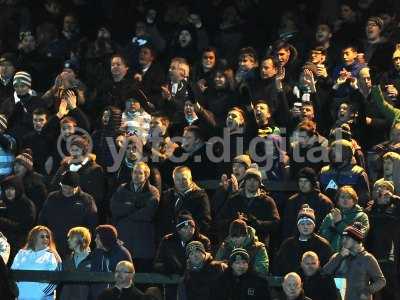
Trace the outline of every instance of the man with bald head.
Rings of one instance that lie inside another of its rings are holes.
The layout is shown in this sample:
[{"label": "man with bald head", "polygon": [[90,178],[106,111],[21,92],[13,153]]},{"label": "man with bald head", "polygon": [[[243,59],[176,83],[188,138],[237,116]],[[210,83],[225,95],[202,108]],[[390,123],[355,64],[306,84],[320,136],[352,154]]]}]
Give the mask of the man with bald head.
[{"label": "man with bald head", "polygon": [[306,297],[304,293],[303,286],[301,278],[297,273],[293,272],[287,274],[286,275],[283,280],[282,286],[284,293],[285,297],[281,299],[292,300],[313,300],[307,297]]},{"label": "man with bald head", "polygon": [[144,293],[142,292],[134,286],[134,280],[135,270],[134,266],[131,262],[127,261],[121,261],[116,265],[115,276],[116,281],[114,287],[106,289],[102,292],[98,298],[98,300],[112,300],[117,299],[124,300],[128,300],[144,299]]},{"label": "man with bald head", "polygon": [[302,279],[303,283],[303,287],[305,294],[309,296],[312,300],[336,300],[340,299],[339,292],[336,288],[335,283],[333,277],[326,275],[321,275],[321,270],[320,261],[318,255],[312,251],[308,251],[303,254],[301,262],[301,270],[300,275]]}]

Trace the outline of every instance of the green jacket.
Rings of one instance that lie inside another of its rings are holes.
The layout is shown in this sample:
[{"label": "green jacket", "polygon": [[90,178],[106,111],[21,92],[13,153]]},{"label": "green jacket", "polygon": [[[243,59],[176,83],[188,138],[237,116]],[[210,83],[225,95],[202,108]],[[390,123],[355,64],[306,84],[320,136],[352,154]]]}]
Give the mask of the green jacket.
[{"label": "green jacket", "polygon": [[[250,270],[254,272],[257,275],[263,278],[267,277],[269,270],[269,258],[264,244],[258,241],[254,228],[248,226],[248,235],[244,242],[240,247],[246,249],[249,254],[250,258]],[[232,251],[236,248],[234,244],[230,240],[229,235],[221,245],[216,254],[215,260],[225,261],[228,262]]]},{"label": "green jacket", "polygon": [[341,250],[342,235],[345,228],[355,222],[359,222],[366,228],[365,235],[366,235],[369,229],[369,220],[367,215],[357,203],[353,208],[349,209],[340,209],[342,216],[342,220],[334,225],[332,213],[329,213],[324,219],[320,227],[319,231],[320,235],[327,239],[330,243],[333,249],[337,252]]},{"label": "green jacket", "polygon": [[376,102],[376,103],[384,116],[388,119],[394,124],[400,122],[400,109],[393,107],[389,102],[385,101],[384,96],[381,89],[379,85],[372,87],[371,95],[371,99]]}]

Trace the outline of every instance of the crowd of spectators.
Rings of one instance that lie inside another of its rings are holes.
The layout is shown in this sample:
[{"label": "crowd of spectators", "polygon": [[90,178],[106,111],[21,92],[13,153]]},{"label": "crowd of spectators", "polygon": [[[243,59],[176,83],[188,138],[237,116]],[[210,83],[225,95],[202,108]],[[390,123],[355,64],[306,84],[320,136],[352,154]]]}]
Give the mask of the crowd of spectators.
[{"label": "crowd of spectators", "polygon": [[[0,299],[43,299],[84,300],[128,299],[231,300],[266,299],[359,300],[400,299],[400,16],[400,2],[395,0],[368,0],[284,1],[278,3],[256,0],[164,1],[142,0],[121,1],[103,0],[1,0],[0,9]],[[87,272],[115,272],[115,283],[48,283],[13,280],[11,270],[35,270]],[[134,272],[179,275],[182,279],[179,284],[161,288],[155,284],[135,285]],[[271,276],[282,277],[282,286],[269,286]]]}]

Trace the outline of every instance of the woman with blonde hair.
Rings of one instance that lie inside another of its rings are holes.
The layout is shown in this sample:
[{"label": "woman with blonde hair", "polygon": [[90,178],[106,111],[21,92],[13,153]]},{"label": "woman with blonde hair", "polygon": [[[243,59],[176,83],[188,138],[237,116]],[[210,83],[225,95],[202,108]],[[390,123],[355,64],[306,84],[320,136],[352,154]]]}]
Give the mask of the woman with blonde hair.
[{"label": "woman with blonde hair", "polygon": [[[21,270],[54,271],[58,269],[61,261],[56,249],[51,230],[44,226],[38,225],[31,229],[28,236],[26,245],[21,249],[17,253],[12,264],[11,269],[16,270]],[[54,292],[56,285],[52,283],[28,282],[18,282],[19,295],[18,300],[47,300],[54,299]]]},{"label": "woman with blonde hair", "polygon": [[353,187],[347,185],[340,188],[337,194],[337,207],[332,209],[330,213],[325,217],[320,227],[319,234],[328,240],[335,252],[341,249],[342,234],[346,227],[356,222],[360,222],[365,229],[364,235],[366,235],[369,229],[369,220],[367,214],[364,212],[362,207],[358,205],[358,196]]}]

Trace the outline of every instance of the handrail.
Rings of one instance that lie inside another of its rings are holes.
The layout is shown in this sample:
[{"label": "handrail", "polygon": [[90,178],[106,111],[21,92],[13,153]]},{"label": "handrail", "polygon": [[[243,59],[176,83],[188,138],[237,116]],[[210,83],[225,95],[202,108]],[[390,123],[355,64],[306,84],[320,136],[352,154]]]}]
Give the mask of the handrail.
[{"label": "handrail", "polygon": [[[24,270],[11,270],[12,278],[16,281],[45,282],[53,282],[60,283],[58,282],[71,283],[111,283],[115,282],[114,273],[110,272],[82,272],[60,271],[46,271]],[[147,283],[168,285],[179,284],[183,280],[181,276],[175,274],[169,276],[157,273],[135,273],[135,282],[141,284],[149,284]],[[281,285],[282,277],[274,276],[269,276],[267,279],[269,283],[270,287],[277,287]]]},{"label": "handrail", "polygon": [[[275,192],[296,192],[298,191],[298,187],[297,182],[293,181],[263,181],[264,188],[268,191]],[[201,187],[208,190],[214,190],[218,188],[219,186],[220,181],[216,180],[205,180],[201,181],[196,181],[197,184]]]}]

